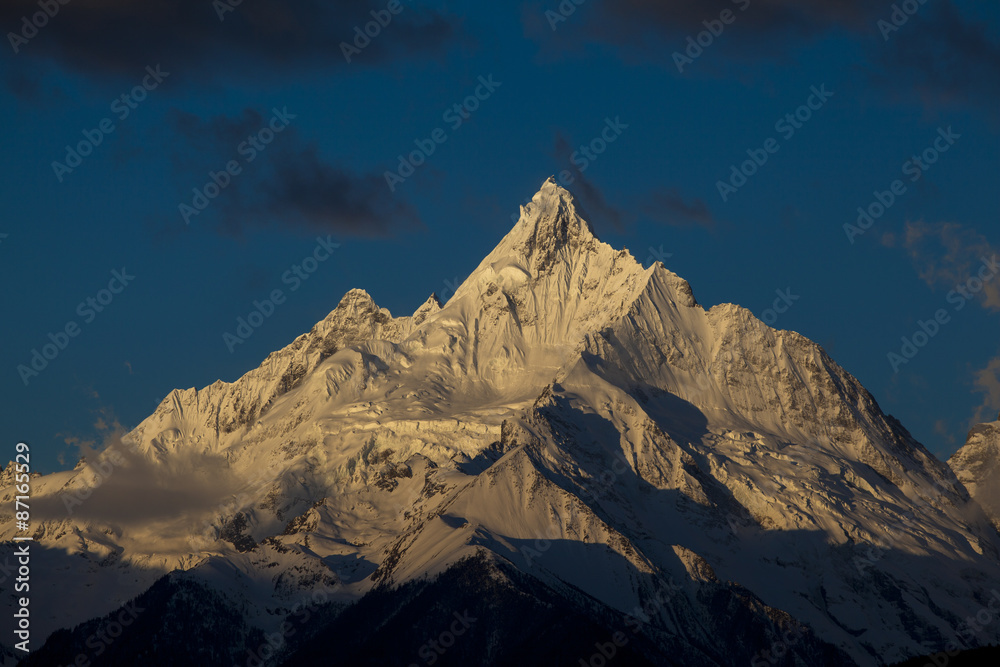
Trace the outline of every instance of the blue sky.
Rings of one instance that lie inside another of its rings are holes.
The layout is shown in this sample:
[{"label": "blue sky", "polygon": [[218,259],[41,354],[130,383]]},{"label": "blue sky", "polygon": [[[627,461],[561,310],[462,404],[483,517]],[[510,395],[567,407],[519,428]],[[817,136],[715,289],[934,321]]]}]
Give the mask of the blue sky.
[{"label": "blue sky", "polygon": [[[40,472],[73,465],[79,442],[99,441],[114,423],[135,427],[170,390],[235,379],[324,317],[350,288],[361,287],[395,314],[408,314],[467,275],[512,225],[511,216],[548,176],[566,171],[600,238],[644,261],[659,260],[690,281],[702,305],[734,302],[820,343],[929,449],[944,458],[961,445],[970,424],[1000,411],[999,281],[988,280],[957,309],[955,295],[998,245],[1000,9],[980,3],[936,0],[893,18],[893,3],[768,0],[715,0],[692,7],[678,1],[476,3],[247,0],[219,16],[211,2],[149,3],[73,0],[22,41],[38,4],[16,0],[0,10],[7,42],[0,66],[4,134],[0,271],[5,286],[0,364],[4,443],[31,442]],[[288,298],[231,353],[222,337],[276,288]],[[853,244],[844,229],[899,180],[905,189]],[[293,290],[283,276],[314,254],[318,237],[340,246]],[[950,316],[905,365],[888,361],[943,308]],[[196,216],[179,210],[229,165],[235,173]],[[411,175],[390,187],[384,173],[399,169],[400,157],[433,144],[434,150]],[[387,23],[348,63],[342,45],[374,18]],[[51,339],[66,343],[36,376],[22,371]],[[719,193],[735,167],[755,172],[734,192]],[[796,296],[785,313],[768,313],[780,292]],[[66,172],[67,149],[81,144],[88,154]],[[912,157],[934,161],[914,171]],[[114,271],[135,277],[111,283]],[[742,165],[755,154],[764,165]]]}]

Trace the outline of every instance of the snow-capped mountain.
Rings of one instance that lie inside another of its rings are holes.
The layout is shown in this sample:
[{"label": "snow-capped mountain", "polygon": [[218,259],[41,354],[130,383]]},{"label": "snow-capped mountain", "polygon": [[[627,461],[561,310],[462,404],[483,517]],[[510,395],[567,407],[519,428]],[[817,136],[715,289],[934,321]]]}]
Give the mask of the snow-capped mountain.
[{"label": "snow-capped mountain", "polygon": [[965,445],[949,459],[949,463],[971,495],[986,512],[996,527],[1000,530],[1000,420],[975,426],[970,432]]},{"label": "snow-capped mountain", "polygon": [[[988,606],[1000,579],[996,506],[980,500],[996,489],[998,426],[984,427],[952,461],[959,476],[929,453],[820,347],[795,332],[774,330],[737,305],[699,306],[690,285],[659,263],[649,268],[597,239],[567,191],[550,179],[521,212],[520,220],[443,306],[433,294],[411,317],[394,317],[362,290],[351,290],[325,320],[235,382],[173,392],[142,423],[100,458],[32,482],[39,571],[50,568],[34,593],[37,638],[90,621],[74,633],[56,633],[36,659],[69,661],[102,617],[137,595],[181,635],[194,604],[213,604],[231,617],[232,641],[211,654],[240,661],[304,607],[315,610],[307,630],[285,638],[260,664],[312,664],[325,643],[337,638],[342,664],[453,664],[583,664],[609,646],[628,664],[887,664],[926,653],[1000,642],[1000,621],[967,630],[964,620]],[[465,604],[490,622],[468,622],[453,650],[427,653],[425,640],[449,627]],[[0,538],[14,535],[13,516],[2,516]],[[92,492],[94,473],[112,470]],[[108,645],[106,658],[127,643]]]}]

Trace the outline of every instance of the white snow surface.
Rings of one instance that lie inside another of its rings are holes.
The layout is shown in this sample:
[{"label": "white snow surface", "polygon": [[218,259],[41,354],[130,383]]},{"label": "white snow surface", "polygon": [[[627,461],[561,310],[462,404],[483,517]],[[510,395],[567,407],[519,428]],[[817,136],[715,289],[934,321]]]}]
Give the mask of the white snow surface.
[{"label": "white snow surface", "polygon": [[[1000,583],[999,538],[983,508],[967,494],[980,482],[973,467],[956,476],[883,412],[869,393],[818,346],[795,332],[774,330],[737,305],[699,306],[688,283],[658,263],[645,269],[629,254],[599,241],[577,211],[572,196],[550,179],[523,210],[519,221],[443,306],[433,296],[410,317],[394,317],[362,290],[351,290],[326,319],[237,381],[175,391],[118,446],[126,460],[70,515],[60,494],[87,487],[97,461],[33,480],[36,551],[32,586],[36,645],[51,632],[111,611],[168,571],[185,570],[209,582],[243,609],[251,623],[271,632],[294,602],[319,587],[335,590],[334,598],[349,603],[379,583],[398,583],[439,573],[466,555],[485,550],[558,588],[581,590],[616,609],[629,611],[649,595],[656,581],[681,581],[694,608],[696,589],[706,581],[732,582],[811,627],[819,637],[844,649],[861,664],[890,662],[926,652],[928,638],[948,641]],[[258,548],[242,554],[219,533],[238,513]],[[0,515],[0,540],[16,534],[12,514]],[[1000,622],[981,632],[982,644],[1000,642]],[[5,509],[13,492],[8,469],[0,479]],[[675,624],[666,612],[658,621],[668,632]]]}]

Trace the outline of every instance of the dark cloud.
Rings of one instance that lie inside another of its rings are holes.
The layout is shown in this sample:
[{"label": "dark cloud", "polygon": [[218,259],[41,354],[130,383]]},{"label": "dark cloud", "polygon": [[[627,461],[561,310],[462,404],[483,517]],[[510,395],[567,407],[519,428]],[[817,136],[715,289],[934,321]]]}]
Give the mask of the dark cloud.
[{"label": "dark cloud", "polygon": [[866,60],[855,69],[863,81],[882,93],[909,103],[915,97],[927,105],[974,102],[992,111],[1000,97],[1000,45],[990,37],[986,26],[962,14],[950,0],[938,0],[924,4],[896,30],[887,27],[894,11],[893,3],[873,3],[862,0],[711,0],[696,3],[679,0],[623,0],[619,2],[585,3],[563,21],[555,18],[559,4],[550,0],[531,4],[524,9],[522,20],[526,34],[537,41],[545,54],[554,55],[580,51],[588,43],[611,44],[624,59],[658,63],[671,70],[675,65],[672,54],[686,50],[687,38],[706,30],[705,22],[714,22],[725,8],[734,11],[735,19],[707,50],[718,55],[706,63],[699,63],[698,70],[711,75],[731,75],[729,69],[718,67],[718,61],[743,64],[762,58],[788,58],[818,35],[838,33],[859,41]]},{"label": "dark cloud", "polygon": [[[684,39],[706,29],[705,22],[717,21],[724,10],[730,10],[736,18],[725,29],[727,41],[745,42],[752,40],[760,47],[760,37],[779,36],[799,40],[837,26],[857,31],[874,28],[877,12],[885,9],[864,0],[706,0],[700,3],[681,0],[622,0],[618,2],[589,3],[579,7],[577,11],[560,21],[557,2],[539,2],[531,4],[523,13],[525,32],[539,40],[562,46],[580,39],[614,44],[630,50],[644,50],[650,55],[661,56],[684,48]],[[681,42],[662,42],[664,37]]]},{"label": "dark cloud", "polygon": [[927,8],[897,31],[887,32],[889,43],[876,51],[875,59],[881,71],[873,76],[875,83],[891,91],[898,97],[916,96],[927,106],[942,106],[975,103],[994,109],[1000,97],[1000,44],[989,37],[985,25],[965,20],[953,5],[943,1]]},{"label": "dark cloud", "polygon": [[857,30],[872,18],[880,8],[865,0],[711,0],[695,3],[678,0],[624,0],[616,3],[601,3],[599,17],[620,28],[628,25],[654,27],[661,30],[688,33],[705,29],[703,22],[718,19],[723,10],[729,9],[737,16],[732,25],[740,24],[753,31],[766,33],[783,32],[791,29],[801,34],[822,31],[833,25],[841,25]]},{"label": "dark cloud", "polygon": [[[273,115],[265,116],[254,110],[246,109],[237,117],[218,116],[207,120],[184,112],[172,111],[171,123],[182,140],[175,148],[173,159],[183,203],[192,204],[194,197],[193,188],[203,189],[210,180],[209,172],[221,173],[228,162],[236,161],[241,169],[210,203],[204,212],[190,218],[190,224],[208,224],[215,219],[221,232],[240,237],[254,228],[277,227],[305,234],[325,233],[371,237],[380,237],[422,226],[418,214],[407,202],[391,195],[382,173],[360,174],[327,161],[316,144],[302,140],[293,124],[275,135],[271,142],[257,152],[246,140],[268,126]],[[179,214],[176,223],[183,225],[185,221]]]},{"label": "dark cloud", "polygon": [[703,199],[695,198],[688,203],[677,188],[665,188],[653,192],[647,199],[643,206],[644,212],[656,221],[672,226],[680,227],[693,226],[701,226],[711,230],[715,228],[716,221]]},{"label": "dark cloud", "polygon": [[[385,11],[386,3],[379,0],[340,0],[331,3],[318,0],[244,0],[229,11],[218,11],[236,0],[71,0],[25,44],[19,43],[20,56],[46,57],[65,67],[92,75],[118,74],[131,77],[148,65],[162,64],[165,68],[183,70],[177,78],[210,78],[218,74],[259,78],[269,67],[280,66],[286,74],[291,66],[327,67],[331,64],[348,65],[340,45],[355,40],[354,28],[372,21],[371,11]],[[354,55],[351,66],[374,65],[392,58],[435,52],[457,36],[460,24],[454,17],[404,2],[403,8],[359,54]],[[20,33],[23,18],[39,12],[36,0],[7,0],[0,4],[0,24]]]},{"label": "dark cloud", "polygon": [[269,181],[265,188],[271,211],[276,215],[284,211],[293,211],[305,225],[318,231],[332,231],[344,233],[383,236],[393,232],[398,224],[416,225],[419,221],[417,215],[407,204],[388,194],[386,180],[381,174],[356,175],[325,162],[319,154],[316,146],[308,146],[286,157],[277,171],[277,178]]},{"label": "dark cloud", "polygon": [[610,223],[618,232],[624,229],[626,218],[625,213],[608,202],[602,190],[585,176],[578,163],[573,157],[575,149],[561,132],[556,133],[553,155],[559,164],[567,167],[559,172],[557,179],[562,186],[574,193],[582,216],[592,223]]}]

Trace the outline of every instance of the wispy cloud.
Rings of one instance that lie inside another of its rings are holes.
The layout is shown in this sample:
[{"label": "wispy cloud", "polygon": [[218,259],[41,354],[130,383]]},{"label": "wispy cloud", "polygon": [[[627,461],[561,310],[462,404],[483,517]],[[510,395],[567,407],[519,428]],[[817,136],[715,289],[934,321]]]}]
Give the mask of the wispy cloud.
[{"label": "wispy cloud", "polygon": [[58,434],[61,439],[76,450],[80,478],[76,482],[53,496],[38,497],[34,508],[38,517],[59,520],[71,513],[74,517],[115,525],[148,526],[149,521],[166,520],[183,513],[199,514],[215,510],[221,501],[245,483],[232,473],[224,457],[204,454],[194,448],[180,449],[164,461],[156,460],[140,452],[129,435],[130,429],[121,424],[112,407],[102,406],[94,411],[93,433],[82,435]]},{"label": "wispy cloud", "polygon": [[983,393],[983,402],[977,409],[973,423],[979,423],[1000,419],[997,415],[1000,410],[1000,356],[990,360],[986,367],[976,372],[974,381],[977,392]]},{"label": "wispy cloud", "polygon": [[[899,245],[905,249],[911,258],[921,278],[931,287],[953,289],[957,286],[963,286],[976,277],[985,260],[990,260],[1000,254],[985,236],[973,229],[957,223],[928,223],[919,221],[906,223],[904,234],[899,238],[889,235],[883,238],[883,244],[892,246]],[[977,302],[988,311],[1000,311],[1000,277],[982,281],[982,287],[976,295]]]},{"label": "wispy cloud", "polygon": [[[984,235],[973,229],[958,223],[928,223],[919,221],[907,223],[902,235],[885,234],[882,241],[885,246],[903,248],[911,258],[922,280],[931,287],[949,290],[960,290],[987,311],[1000,313],[1000,276],[994,275],[980,280],[982,273],[1000,258],[998,251]],[[984,400],[976,409],[971,425],[995,419],[1000,407],[1000,355],[973,374],[974,393],[982,394]]]},{"label": "wispy cloud", "polygon": [[943,419],[938,419],[934,425],[934,433],[942,437],[949,446],[954,446],[956,443],[956,439],[954,434],[950,429],[947,421]]}]

